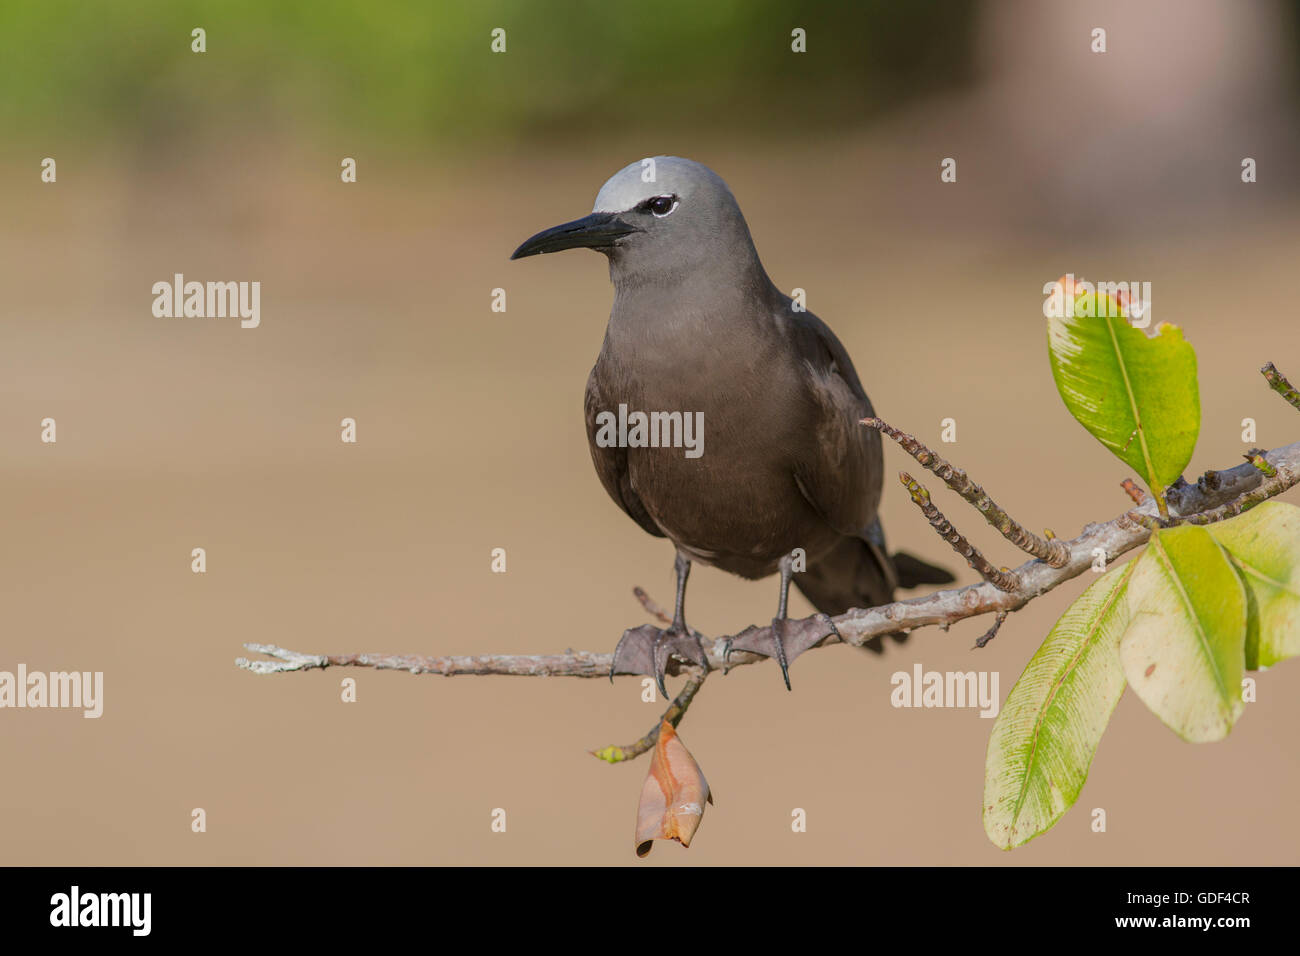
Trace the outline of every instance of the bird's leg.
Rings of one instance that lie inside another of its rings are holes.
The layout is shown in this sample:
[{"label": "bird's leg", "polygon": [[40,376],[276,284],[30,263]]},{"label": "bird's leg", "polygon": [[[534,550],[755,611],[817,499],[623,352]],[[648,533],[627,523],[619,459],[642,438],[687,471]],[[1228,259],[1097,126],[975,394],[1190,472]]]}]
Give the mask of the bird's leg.
[{"label": "bird's leg", "polygon": [[729,655],[733,650],[743,650],[774,658],[778,661],[787,690],[791,689],[788,666],[797,656],[829,636],[838,632],[829,616],[821,614],[797,621],[790,621],[787,615],[788,593],[793,573],[793,555],[786,554],[779,562],[781,580],[777,614],[770,626],[763,628],[749,627],[736,636],[726,639],[725,654]]},{"label": "bird's leg", "polygon": [[780,588],[777,614],[772,623],[773,644],[787,690],[791,689],[788,671],[788,663],[783,640],[783,630],[787,615],[788,592],[792,576],[792,560],[789,554],[780,559]]},{"label": "bird's leg", "polygon": [[668,629],[660,629],[648,624],[626,630],[615,648],[610,674],[611,681],[616,673],[646,674],[656,679],[661,695],[667,697],[664,679],[670,656],[675,654],[708,669],[707,659],[699,633],[689,630],[684,621],[685,588],[691,565],[689,560],[678,552],[674,565],[677,581],[673,621]]}]

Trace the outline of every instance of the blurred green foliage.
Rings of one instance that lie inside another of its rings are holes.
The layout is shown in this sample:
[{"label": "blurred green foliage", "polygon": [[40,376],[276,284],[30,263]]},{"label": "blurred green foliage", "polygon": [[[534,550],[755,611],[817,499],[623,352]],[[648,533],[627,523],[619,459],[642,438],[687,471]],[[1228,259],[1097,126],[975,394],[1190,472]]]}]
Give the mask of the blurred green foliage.
[{"label": "blurred green foliage", "polygon": [[[853,125],[914,95],[962,81],[969,72],[974,4],[963,0],[861,0],[854,2],[793,3],[788,0],[456,0],[5,0],[0,5],[0,128],[14,138],[73,128],[82,136],[157,142],[159,138],[180,139],[223,121],[314,136],[344,129],[413,145],[470,142],[488,137],[531,138],[654,125],[725,124],[796,135],[816,124]],[[490,53],[490,32],[498,26],[507,30],[507,53]],[[207,53],[192,54],[190,30],[207,30]],[[791,30],[806,29],[808,53],[791,53]]]}]

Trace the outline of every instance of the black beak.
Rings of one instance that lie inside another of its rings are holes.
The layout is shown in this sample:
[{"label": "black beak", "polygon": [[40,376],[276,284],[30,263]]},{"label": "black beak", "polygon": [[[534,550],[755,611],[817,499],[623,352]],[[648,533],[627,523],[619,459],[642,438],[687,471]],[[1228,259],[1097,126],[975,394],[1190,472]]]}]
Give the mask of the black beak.
[{"label": "black beak", "polygon": [[533,236],[520,245],[511,256],[512,260],[538,254],[555,252],[573,248],[607,249],[613,246],[616,240],[642,230],[618,217],[617,213],[597,212],[577,220],[550,228]]}]

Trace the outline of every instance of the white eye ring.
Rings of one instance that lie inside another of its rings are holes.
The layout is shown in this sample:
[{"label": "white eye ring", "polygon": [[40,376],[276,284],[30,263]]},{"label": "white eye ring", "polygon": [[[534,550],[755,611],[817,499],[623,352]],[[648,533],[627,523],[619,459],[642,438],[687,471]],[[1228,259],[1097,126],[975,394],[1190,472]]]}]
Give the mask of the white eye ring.
[{"label": "white eye ring", "polygon": [[[672,205],[666,212],[662,213],[655,212],[653,208],[650,209],[652,215],[658,218],[664,218],[667,216],[672,214],[679,205],[680,201],[674,198]],[[661,197],[654,197],[657,198],[673,198],[669,196],[663,196]]]}]

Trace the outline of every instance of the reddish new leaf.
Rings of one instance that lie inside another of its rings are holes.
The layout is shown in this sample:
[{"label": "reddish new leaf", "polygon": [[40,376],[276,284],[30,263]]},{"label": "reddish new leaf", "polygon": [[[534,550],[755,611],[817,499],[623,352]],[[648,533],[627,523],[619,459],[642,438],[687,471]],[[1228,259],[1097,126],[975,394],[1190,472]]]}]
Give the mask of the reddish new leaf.
[{"label": "reddish new leaf", "polygon": [[655,839],[676,840],[687,848],[702,818],[705,803],[713,801],[708,785],[699,766],[679,738],[669,720],[663,720],[653,752],[648,775],[643,786],[638,811],[635,843],[637,855],[643,857],[649,853]]}]

